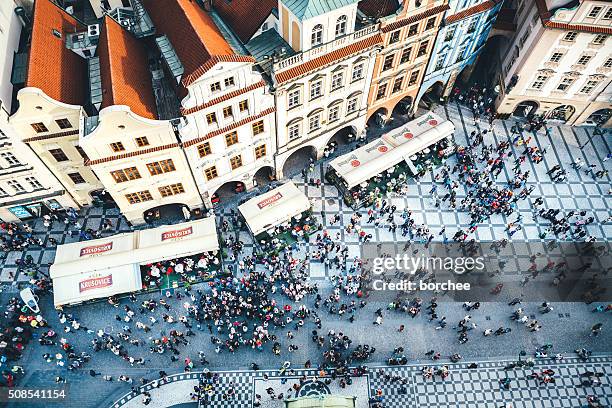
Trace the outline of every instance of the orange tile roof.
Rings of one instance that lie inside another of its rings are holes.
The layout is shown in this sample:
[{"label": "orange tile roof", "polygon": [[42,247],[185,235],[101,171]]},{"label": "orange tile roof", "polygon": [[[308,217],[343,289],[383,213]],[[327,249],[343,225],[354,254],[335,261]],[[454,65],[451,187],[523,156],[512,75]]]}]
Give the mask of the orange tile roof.
[{"label": "orange tile roof", "polygon": [[23,142],[27,143],[36,141],[53,139],[68,136],[72,136],[80,134],[78,129],[74,130],[62,132],[30,137],[23,139]]},{"label": "orange tile roof", "polygon": [[164,34],[168,36],[185,69],[185,76],[190,76],[198,71],[202,75],[201,68],[214,57],[226,57],[236,55],[209,15],[193,0],[143,0],[143,3],[154,23],[158,34]]},{"label": "orange tile roof", "polygon": [[553,15],[548,8],[545,0],[535,0],[538,11],[543,24],[545,27],[555,29],[561,29],[571,31],[587,32],[591,33],[612,35],[612,27],[603,27],[587,25],[573,24],[550,21],[550,19]]},{"label": "orange tile roof", "polygon": [[396,21],[385,26],[381,27],[381,31],[385,33],[398,29],[407,25],[412,24],[416,22],[448,10],[449,6],[446,4],[438,6],[429,9],[423,12],[409,17],[401,20]]},{"label": "orange tile roof", "polygon": [[135,151],[113,156],[93,160],[87,159],[84,160],[84,164],[87,166],[95,165],[112,161],[119,160],[156,152],[173,148],[180,147],[179,143],[173,143],[166,145],[158,146],[140,150]]},{"label": "orange tile roof", "polygon": [[244,43],[248,42],[261,26],[271,13],[273,8],[277,7],[279,0],[234,0],[230,2],[224,0],[213,2],[213,7],[239,38]]},{"label": "orange tile roof", "polygon": [[220,62],[250,62],[255,63],[256,61],[254,57],[250,56],[237,55],[225,55],[215,56],[211,57],[208,61],[199,67],[191,74],[185,75],[181,81],[184,86],[188,86],[196,80],[203,75],[215,65]]},{"label": "orange tile roof", "polygon": [[377,18],[385,17],[390,15],[394,13],[399,9],[399,5],[398,0],[361,0],[358,4],[358,9],[365,14],[370,17]]},{"label": "orange tile roof", "polygon": [[263,80],[256,83],[250,85],[244,88],[233,91],[226,94],[213,99],[201,105],[187,109],[181,108],[181,114],[185,115],[200,111],[206,108],[214,105],[228,100],[240,95],[264,86],[267,84]]},{"label": "orange tile roof", "polygon": [[102,78],[102,108],[114,105],[127,105],[135,113],[143,117],[153,119],[157,119],[155,98],[153,93],[151,75],[148,66],[148,59],[147,54],[142,44],[111,17],[105,16],[97,50],[100,61],[100,66]]},{"label": "orange tile roof", "polygon": [[331,52],[307,62],[291,68],[276,74],[275,77],[278,84],[281,84],[297,77],[302,76],[310,72],[343,59],[363,50],[370,48],[383,42],[381,34],[377,34],[340,49]]},{"label": "orange tile roof", "polygon": [[[58,101],[69,104],[78,105],[84,104],[87,96],[87,87],[86,83],[87,71],[86,61],[75,53],[65,47],[64,39],[67,34],[85,30],[85,27],[74,18],[49,0],[36,0],[34,6],[33,22],[26,80],[26,86],[39,88],[50,97]],[[61,34],[61,39],[55,36],[53,29]]]},{"label": "orange tile roof", "polygon": [[466,18],[476,14],[481,13],[490,9],[496,6],[496,2],[492,0],[488,0],[484,2],[474,6],[468,8],[460,12],[446,17],[445,20],[446,24],[450,24],[455,22]]}]

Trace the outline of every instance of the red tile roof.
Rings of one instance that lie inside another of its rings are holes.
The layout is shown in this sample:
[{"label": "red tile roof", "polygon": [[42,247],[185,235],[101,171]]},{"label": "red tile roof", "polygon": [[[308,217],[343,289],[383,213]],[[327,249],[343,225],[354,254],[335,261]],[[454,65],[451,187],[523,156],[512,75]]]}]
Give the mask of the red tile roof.
[{"label": "red tile roof", "polygon": [[[87,96],[87,89],[86,82],[87,72],[86,61],[75,53],[65,47],[64,40],[67,34],[86,30],[86,28],[74,18],[49,0],[36,0],[34,7],[33,22],[26,80],[26,86],[39,88],[50,97],[58,101],[69,104],[78,105],[84,104]],[[60,33],[62,38],[54,36],[54,30]]]},{"label": "red tile roof", "polygon": [[261,26],[271,13],[273,8],[277,7],[279,0],[235,0],[228,2],[227,0],[213,1],[213,7],[239,38],[244,43],[248,42]]},{"label": "red tile roof", "polygon": [[154,23],[158,34],[164,34],[168,36],[184,68],[186,78],[197,72],[202,76],[202,67],[214,57],[225,58],[236,55],[206,11],[201,8],[195,0],[143,0],[143,3]]},{"label": "red tile roof", "polygon": [[78,129],[75,130],[73,130],[56,133],[30,137],[23,140],[23,142],[27,143],[35,141],[45,140],[63,137],[68,136],[72,136],[80,134]]},{"label": "red tile roof", "polygon": [[487,1],[466,9],[460,12],[446,17],[445,20],[446,24],[450,24],[455,22],[466,18],[476,14],[481,13],[490,9],[496,6],[496,2],[492,0],[487,0]]},{"label": "red tile roof", "polygon": [[142,44],[111,17],[105,16],[97,50],[99,56],[102,78],[102,108],[114,105],[127,105],[135,113],[143,117],[153,119],[157,118],[155,100],[152,87],[151,74],[149,70],[147,54]]},{"label": "red tile roof", "polygon": [[267,84],[263,80],[244,88],[239,89],[213,99],[201,105],[191,108],[187,109],[181,108],[181,114],[185,115],[193,113],[214,105],[228,100],[240,95],[264,86]]},{"label": "red tile roof", "polygon": [[263,117],[276,111],[276,107],[272,107],[263,111],[256,115],[250,116],[223,128],[213,131],[201,137],[184,142],[183,145],[184,147],[188,147],[198,143],[202,142],[211,138],[228,132],[255,120],[259,119]]},{"label": "red tile roof", "polygon": [[225,55],[215,56],[211,57],[208,61],[199,67],[192,73],[188,75],[185,75],[181,81],[184,86],[188,86],[196,80],[203,75],[215,65],[220,62],[250,62],[255,63],[256,61],[254,57],[250,56],[237,55]]},{"label": "red tile roof", "polygon": [[134,157],[145,154],[147,154],[178,147],[181,146],[177,143],[171,143],[173,144],[164,145],[135,151],[114,156],[111,156],[99,159],[91,160],[88,159],[84,160],[84,165],[89,166],[99,164],[122,159]]},{"label": "red tile roof", "polygon": [[382,32],[386,33],[414,23],[423,19],[437,14],[445,11],[449,9],[449,6],[446,4],[431,8],[423,12],[409,17],[401,20],[396,21],[390,24],[383,26],[381,29]]},{"label": "red tile roof", "polygon": [[297,77],[302,76],[310,72],[343,59],[368,48],[370,48],[378,44],[382,43],[382,37],[379,33],[375,35],[367,38],[340,49],[331,52],[307,62],[291,68],[276,74],[275,77],[278,84],[281,84]]},{"label": "red tile roof", "polygon": [[394,13],[399,9],[399,5],[398,0],[363,0],[358,3],[358,9],[365,14],[370,17],[377,18],[385,17],[390,15]]},{"label": "red tile roof", "polygon": [[612,27],[604,27],[588,25],[573,24],[549,21],[553,14],[549,10],[545,0],[535,0],[539,15],[545,27],[555,29],[561,29],[569,31],[590,32],[588,33],[605,34],[612,35]]}]

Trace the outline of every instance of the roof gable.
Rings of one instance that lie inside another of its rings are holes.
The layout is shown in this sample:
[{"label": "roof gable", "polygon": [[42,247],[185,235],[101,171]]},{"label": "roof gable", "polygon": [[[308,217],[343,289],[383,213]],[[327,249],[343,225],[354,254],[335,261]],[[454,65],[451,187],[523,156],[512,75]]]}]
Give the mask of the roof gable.
[{"label": "roof gable", "polygon": [[232,29],[232,30],[240,39],[244,43],[248,42],[258,30],[268,17],[272,14],[272,10],[277,6],[278,0],[234,0],[230,2],[224,0],[214,2],[213,6],[215,10]]},{"label": "roof gable", "polygon": [[155,100],[152,87],[151,75],[148,66],[148,57],[143,45],[125,29],[110,17],[106,15],[99,41],[98,52],[101,67],[103,96],[102,103],[102,108],[114,105],[127,105],[135,113],[143,117],[153,119],[157,118]]},{"label": "roof gable", "polygon": [[287,7],[299,19],[309,19],[352,4],[358,3],[359,0],[327,0],[323,1],[319,0],[281,0],[281,3]]},{"label": "roof gable", "polygon": [[395,13],[400,7],[398,0],[361,0],[358,5],[359,10],[365,14],[370,17],[376,18],[380,18],[388,16]]},{"label": "roof gable", "polygon": [[34,9],[31,42],[28,60],[26,86],[39,88],[48,96],[63,103],[75,105],[83,105],[87,96],[86,79],[87,66],[85,60],[72,51],[66,48],[64,40],[66,34],[84,31],[85,27],[73,17],[49,0],[35,0]]}]

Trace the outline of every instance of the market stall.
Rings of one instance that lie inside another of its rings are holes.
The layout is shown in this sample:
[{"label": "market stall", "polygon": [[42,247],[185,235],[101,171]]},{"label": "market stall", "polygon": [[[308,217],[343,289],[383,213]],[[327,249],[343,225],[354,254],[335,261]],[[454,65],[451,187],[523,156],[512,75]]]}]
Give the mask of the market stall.
[{"label": "market stall", "polygon": [[408,176],[413,176],[423,173],[427,167],[441,163],[454,149],[452,138],[455,128],[452,123],[431,112],[382,136],[378,139],[332,161],[326,175],[327,180],[337,186],[348,204],[357,208],[367,204],[371,200],[373,191],[387,192],[403,185]]},{"label": "market stall", "polygon": [[249,229],[255,238],[257,244],[266,249],[282,246],[282,243],[289,244],[302,236],[307,235],[318,228],[311,214],[311,205],[305,194],[297,188],[293,182],[289,182],[249,200],[238,207]]}]

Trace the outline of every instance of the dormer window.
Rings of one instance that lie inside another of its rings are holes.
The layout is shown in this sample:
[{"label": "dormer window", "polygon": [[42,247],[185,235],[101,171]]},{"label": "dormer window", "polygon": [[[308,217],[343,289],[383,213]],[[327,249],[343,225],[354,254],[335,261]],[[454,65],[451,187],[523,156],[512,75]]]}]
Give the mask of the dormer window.
[{"label": "dormer window", "polygon": [[345,34],[346,33],[347,21],[347,16],[345,15],[341,15],[343,16],[339,17],[336,23],[335,32],[335,36],[336,38],[341,36]]},{"label": "dormer window", "polygon": [[322,45],[323,41],[323,27],[321,24],[317,24],[312,30],[311,41],[312,46]]}]

